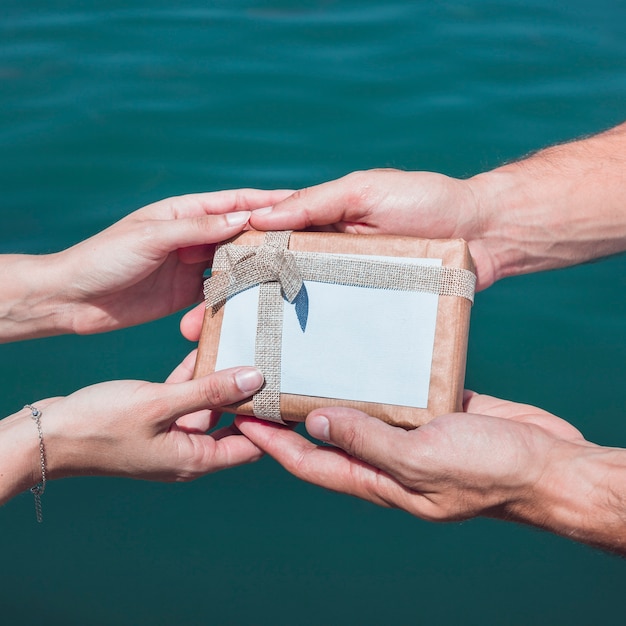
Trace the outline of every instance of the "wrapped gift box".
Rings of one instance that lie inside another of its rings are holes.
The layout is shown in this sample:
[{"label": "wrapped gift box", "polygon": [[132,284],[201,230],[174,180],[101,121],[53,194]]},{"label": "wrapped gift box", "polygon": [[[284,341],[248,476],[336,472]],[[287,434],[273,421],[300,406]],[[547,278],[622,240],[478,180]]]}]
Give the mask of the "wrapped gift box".
[{"label": "wrapped gift box", "polygon": [[392,236],[369,236],[319,232],[247,232],[217,247],[211,278],[205,283],[206,310],[198,351],[195,376],[238,365],[257,365],[265,375],[265,386],[249,401],[221,408],[225,411],[251,415],[275,421],[302,421],[312,409],[328,406],[354,407],[396,426],[414,428],[443,413],[461,410],[470,315],[475,283],[473,264],[465,240],[432,240]]}]

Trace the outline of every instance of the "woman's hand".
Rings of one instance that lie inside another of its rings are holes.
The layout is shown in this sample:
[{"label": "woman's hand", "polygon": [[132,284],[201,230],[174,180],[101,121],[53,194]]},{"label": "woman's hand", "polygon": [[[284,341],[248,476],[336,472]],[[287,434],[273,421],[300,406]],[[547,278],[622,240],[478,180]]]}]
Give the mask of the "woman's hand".
[{"label": "woman's hand", "polygon": [[258,460],[262,454],[256,446],[232,429],[210,435],[205,433],[214,425],[215,416],[210,409],[244,399],[262,386],[262,375],[255,368],[235,368],[186,382],[158,384],[135,381],[118,381],[94,385],[43,407],[45,422],[44,428],[51,478],[82,474],[110,475],[164,481],[187,481],[211,472]]},{"label": "woman's hand", "polygon": [[0,342],[67,333],[87,334],[107,331],[147,322],[172,313],[201,300],[203,273],[210,264],[215,243],[234,236],[246,228],[251,211],[278,202],[292,192],[284,191],[239,190],[181,196],[167,199],[137,210],[98,234],[62,252],[43,256],[27,255],[0,255],[0,281],[3,285],[3,295],[0,302]]},{"label": "woman's hand", "polygon": [[[262,456],[262,451],[234,428],[230,427],[207,434],[216,422],[217,416],[210,409],[245,399],[259,389],[263,381],[262,373],[251,367],[234,368],[189,381],[195,355],[191,355],[170,377],[167,382],[162,384],[139,381],[116,381],[97,384],[80,390],[66,397],[47,399],[32,403],[43,413],[41,419],[47,464],[47,477],[51,479],[82,475],[115,476],[164,481],[188,481],[208,473],[257,460]],[[37,432],[29,411],[23,410],[0,421],[0,504],[41,480]]]},{"label": "woman's hand", "polygon": [[214,244],[231,237],[242,231],[247,224],[251,210],[271,204],[284,198],[289,192],[277,191],[239,190],[182,196],[161,201],[134,212],[99,234],[61,253],[58,267],[64,268],[61,274],[67,286],[64,296],[70,308],[73,330],[79,334],[105,331],[141,323],[168,315],[201,300],[203,275],[212,257]]}]

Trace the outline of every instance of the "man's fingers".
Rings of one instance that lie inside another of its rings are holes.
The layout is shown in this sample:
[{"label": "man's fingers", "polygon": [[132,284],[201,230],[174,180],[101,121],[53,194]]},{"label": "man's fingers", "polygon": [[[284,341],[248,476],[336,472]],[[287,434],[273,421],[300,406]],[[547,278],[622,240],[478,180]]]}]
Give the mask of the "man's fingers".
[{"label": "man's fingers", "polygon": [[403,479],[404,461],[415,456],[415,442],[410,441],[415,434],[387,424],[378,419],[356,410],[335,408],[329,408],[311,413],[306,420],[307,431],[314,437],[339,447],[352,456],[362,460],[369,464],[381,469],[397,479]]},{"label": "man's fingers", "polygon": [[289,428],[243,416],[237,416],[235,423],[241,432],[261,449],[271,456],[288,471],[298,478],[325,488],[363,498],[382,506],[400,506],[408,500],[408,490],[383,472],[359,460],[353,458],[337,448],[317,446]]},{"label": "man's fingers", "polygon": [[521,423],[538,425],[554,435],[564,439],[579,440],[584,438],[581,432],[568,422],[542,409],[530,405],[508,401],[487,395],[468,391],[464,392],[464,412],[497,417]]},{"label": "man's fingers", "polygon": [[252,212],[250,223],[253,228],[261,230],[282,230],[286,229],[301,230],[309,228],[334,224],[338,230],[345,230],[351,223],[359,223],[365,219],[369,212],[366,186],[358,182],[358,177],[363,173],[354,173],[340,179],[298,191],[284,200],[272,206]]}]

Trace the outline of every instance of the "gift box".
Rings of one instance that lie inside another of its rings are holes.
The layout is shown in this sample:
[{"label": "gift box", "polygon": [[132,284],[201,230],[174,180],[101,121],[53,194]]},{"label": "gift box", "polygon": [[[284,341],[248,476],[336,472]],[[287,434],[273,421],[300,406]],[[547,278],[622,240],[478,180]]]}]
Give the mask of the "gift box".
[{"label": "gift box", "polygon": [[474,266],[465,240],[433,240],[383,235],[369,236],[322,232],[268,232],[248,231],[217,247],[211,276],[205,283],[206,310],[199,343],[195,375],[204,375],[217,370],[240,365],[256,365],[265,375],[265,386],[250,399],[221,409],[279,422],[302,421],[311,410],[327,406],[353,407],[399,427],[415,428],[444,413],[461,410],[470,315],[475,285]]}]

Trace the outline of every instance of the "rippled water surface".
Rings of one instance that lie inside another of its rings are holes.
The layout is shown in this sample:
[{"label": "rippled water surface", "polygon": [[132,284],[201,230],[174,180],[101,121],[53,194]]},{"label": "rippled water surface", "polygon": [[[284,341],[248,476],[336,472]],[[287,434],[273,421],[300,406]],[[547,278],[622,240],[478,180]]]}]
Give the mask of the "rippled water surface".
[{"label": "rippled water surface", "polygon": [[[137,207],[172,194],[246,186],[299,188],[365,168],[386,166],[468,176],[546,145],[604,129],[626,118],[626,4],[615,1],[480,0],[438,3],[389,1],[230,2],[45,2],[4,0],[0,13],[0,251],[43,252],[61,249],[99,230]],[[624,561],[538,531],[486,519],[437,526],[297,482],[268,459],[257,464],[210,476],[188,485],[163,485],[111,479],[75,479],[50,484],[45,496],[45,524],[35,524],[30,493],[19,496],[0,510],[0,622],[10,624],[444,624],[623,624]],[[540,406],[571,420],[593,442],[626,447],[626,258],[622,256],[567,270],[505,280],[478,296],[472,316],[467,387]],[[177,316],[145,326],[96,337],[64,337],[0,346],[2,416],[35,398],[58,395],[106,378],[162,379],[192,346],[179,337]]]}]

